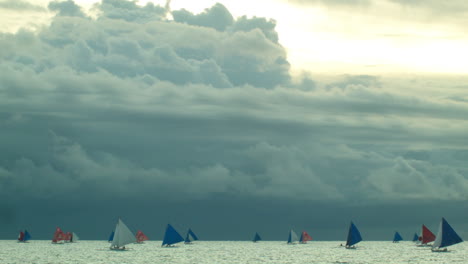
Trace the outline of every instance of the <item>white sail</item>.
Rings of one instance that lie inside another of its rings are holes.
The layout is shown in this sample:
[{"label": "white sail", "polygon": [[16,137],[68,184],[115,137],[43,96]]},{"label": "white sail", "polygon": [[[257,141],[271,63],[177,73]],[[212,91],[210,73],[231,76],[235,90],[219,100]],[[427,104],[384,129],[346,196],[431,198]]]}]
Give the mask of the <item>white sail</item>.
[{"label": "white sail", "polygon": [[119,248],[131,243],[135,243],[136,239],[132,232],[129,229],[123,222],[121,219],[119,219],[115,229],[114,237],[111,246],[111,248]]},{"label": "white sail", "polygon": [[76,242],[80,239],[79,238],[76,233],[72,232],[72,237],[71,242]]},{"label": "white sail", "polygon": [[438,234],[437,232],[436,238],[432,246],[433,248],[437,248],[440,247],[442,240],[442,236],[443,232],[442,227],[442,222],[441,220],[439,227]]},{"label": "white sail", "polygon": [[291,228],[290,233],[288,240],[288,243],[294,243],[298,242],[298,237],[296,233],[295,233]]}]

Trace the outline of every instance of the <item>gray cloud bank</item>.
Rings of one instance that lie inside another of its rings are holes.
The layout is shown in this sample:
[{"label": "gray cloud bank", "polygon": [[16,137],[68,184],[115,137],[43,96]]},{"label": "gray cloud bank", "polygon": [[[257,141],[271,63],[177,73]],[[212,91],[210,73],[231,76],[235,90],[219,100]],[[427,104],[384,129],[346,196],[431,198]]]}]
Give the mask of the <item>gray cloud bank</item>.
[{"label": "gray cloud bank", "polygon": [[[41,201],[43,213],[51,206],[65,204],[70,207],[104,206],[114,201],[123,202],[126,208],[132,208],[131,204],[164,206],[161,201],[202,209],[194,204],[219,200],[240,211],[249,203],[265,205],[264,201],[279,201],[267,205],[282,212],[293,203],[311,203],[326,207],[370,205],[374,206],[405,203],[466,201],[468,197],[468,151],[467,147],[468,109],[465,78],[429,82],[418,79],[403,82],[371,76],[348,76],[321,85],[306,77],[298,81],[290,77],[286,51],[279,43],[274,20],[262,18],[233,17],[223,5],[217,4],[197,15],[185,10],[172,11],[174,20],[166,20],[166,8],[151,4],[141,7],[130,1],[105,0],[97,6],[101,14],[95,19],[90,18],[72,1],[50,3],[49,8],[57,14],[50,25],[38,32],[19,31],[15,34],[0,34],[0,187],[0,195],[8,212]],[[432,92],[442,84],[447,92],[441,95]],[[18,212],[17,218],[26,217],[25,213]],[[343,218],[353,215],[344,210]]]}]

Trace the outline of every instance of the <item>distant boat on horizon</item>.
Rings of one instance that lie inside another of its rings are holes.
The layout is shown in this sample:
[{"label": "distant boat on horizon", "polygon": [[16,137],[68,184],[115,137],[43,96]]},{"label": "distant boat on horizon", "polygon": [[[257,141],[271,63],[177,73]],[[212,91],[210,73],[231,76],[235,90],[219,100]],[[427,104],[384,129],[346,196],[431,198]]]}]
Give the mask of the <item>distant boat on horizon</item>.
[{"label": "distant boat on horizon", "polygon": [[113,241],[114,235],[114,231],[112,231],[108,239],[108,241],[109,243]]},{"label": "distant boat on horizon", "polygon": [[400,234],[396,231],[394,235],[393,242],[394,243],[398,243],[398,242],[403,240],[403,239]]},{"label": "distant boat on horizon", "polygon": [[77,234],[73,232],[71,234],[70,242],[74,243],[79,241],[79,238]]},{"label": "distant boat on horizon", "polygon": [[291,229],[288,236],[287,244],[296,244],[298,241],[298,237],[296,233]]},{"label": "distant boat on horizon", "polygon": [[187,244],[192,244],[193,241],[199,240],[197,236],[191,229],[192,228],[189,228],[186,235],[184,243]]},{"label": "distant boat on horizon", "polygon": [[113,239],[110,248],[112,250],[126,250],[125,246],[128,244],[135,243],[136,239],[134,235],[121,219],[119,218],[115,228]]},{"label": "distant boat on horizon", "polygon": [[166,228],[166,229],[164,237],[162,244],[162,247],[168,247],[172,246],[177,243],[184,241],[183,237],[171,226],[173,225],[168,224]]},{"label": "distant boat on horizon", "polygon": [[256,232],[252,241],[255,242],[261,241],[262,239],[258,233],[259,232]]},{"label": "distant boat on horizon", "polygon": [[359,231],[352,221],[350,224],[350,226],[348,232],[347,240],[345,245],[346,249],[356,249],[355,244],[356,244],[363,240]]},{"label": "distant boat on horizon", "polygon": [[30,233],[26,230],[23,231],[25,232],[21,231],[20,232],[18,238],[18,242],[22,242],[24,243],[31,239],[31,237]]},{"label": "distant boat on horizon", "polygon": [[65,235],[63,231],[62,231],[60,227],[56,227],[56,229],[53,236],[52,243],[55,244],[63,243],[65,239]]},{"label": "distant boat on horizon", "polygon": [[436,238],[434,242],[431,250],[434,252],[448,252],[447,247],[455,244],[463,242],[463,241],[460,237],[448,223],[444,218],[442,218],[440,223],[438,232]]},{"label": "distant boat on horizon", "polygon": [[419,241],[419,237],[417,233],[415,233],[413,237],[413,240],[412,241],[416,243]]},{"label": "distant boat on horizon", "polygon": [[303,244],[307,243],[307,241],[311,241],[312,239],[312,238],[306,231],[302,231],[301,235],[299,239],[299,242]]},{"label": "distant boat on horizon", "polygon": [[136,243],[143,243],[145,241],[149,240],[149,239],[142,231],[138,230],[135,236],[136,238]]},{"label": "distant boat on horizon", "polygon": [[417,246],[430,246],[432,245],[427,244],[434,241],[436,237],[435,236],[423,223],[422,227],[422,230],[421,237],[419,237],[419,241],[422,243]]}]

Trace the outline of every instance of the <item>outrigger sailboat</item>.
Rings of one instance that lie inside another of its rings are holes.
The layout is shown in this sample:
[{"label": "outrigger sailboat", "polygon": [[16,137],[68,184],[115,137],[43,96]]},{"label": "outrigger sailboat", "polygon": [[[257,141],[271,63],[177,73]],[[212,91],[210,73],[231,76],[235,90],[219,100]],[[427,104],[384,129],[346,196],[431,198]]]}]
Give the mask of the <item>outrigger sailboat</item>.
[{"label": "outrigger sailboat", "polygon": [[416,243],[419,241],[419,237],[416,232],[413,237],[413,240],[412,241]]},{"label": "outrigger sailboat", "polygon": [[431,250],[434,252],[448,252],[447,247],[455,244],[463,242],[463,241],[454,230],[448,223],[444,218],[442,218],[437,235]]},{"label": "outrigger sailboat", "polygon": [[189,228],[186,235],[184,243],[187,244],[192,244],[192,241],[200,240],[198,238],[193,231]]},{"label": "outrigger sailboat", "polygon": [[287,244],[296,244],[298,241],[298,237],[296,233],[291,229],[289,233]]},{"label": "outrigger sailboat", "polygon": [[145,241],[150,239],[141,231],[139,229],[136,234],[136,242],[139,243],[143,243]]},{"label": "outrigger sailboat", "polygon": [[31,239],[31,236],[27,230],[23,231],[25,232],[21,231],[20,232],[18,238],[18,242],[26,242]]},{"label": "outrigger sailboat", "polygon": [[393,242],[394,243],[398,243],[398,242],[403,240],[403,239],[400,234],[396,231],[394,235]]},{"label": "outrigger sailboat", "polygon": [[173,225],[168,224],[165,233],[164,238],[162,244],[162,246],[168,247],[172,246],[177,243],[184,241],[183,237],[171,226]]},{"label": "outrigger sailboat", "polygon": [[355,226],[353,222],[351,222],[350,225],[347,238],[346,245],[346,249],[354,249],[356,248],[355,245],[356,244],[361,241],[362,241],[362,238],[360,233],[356,226]]},{"label": "outrigger sailboat", "polygon": [[65,239],[65,235],[63,231],[62,231],[60,227],[56,227],[56,231],[55,231],[53,236],[52,243],[56,244],[63,243]]},{"label": "outrigger sailboat", "polygon": [[259,232],[256,232],[252,241],[255,242],[261,241],[262,240],[259,234],[257,233]]},{"label": "outrigger sailboat", "polygon": [[128,227],[125,225],[123,221],[119,218],[115,228],[114,235],[110,249],[113,250],[125,250],[126,245],[131,243],[135,243],[136,241],[135,237]]},{"label": "outrigger sailboat", "polygon": [[305,231],[304,230],[301,234],[300,239],[299,237],[299,242],[303,244],[307,243],[307,241],[311,241],[312,239],[312,237]]},{"label": "outrigger sailboat", "polygon": [[419,236],[419,242],[420,240],[421,244],[417,246],[430,246],[432,245],[427,244],[435,240],[436,237],[435,236],[425,225],[422,225],[422,234],[420,238]]}]

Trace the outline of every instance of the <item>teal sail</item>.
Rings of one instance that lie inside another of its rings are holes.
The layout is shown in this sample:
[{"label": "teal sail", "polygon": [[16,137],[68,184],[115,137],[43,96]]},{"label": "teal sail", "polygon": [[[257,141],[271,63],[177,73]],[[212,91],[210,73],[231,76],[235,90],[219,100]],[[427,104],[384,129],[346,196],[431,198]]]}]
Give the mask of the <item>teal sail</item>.
[{"label": "teal sail", "polygon": [[108,239],[108,242],[112,242],[114,238],[114,231],[112,231]]},{"label": "teal sail", "polygon": [[289,244],[293,244],[297,242],[298,242],[298,237],[296,233],[291,229],[289,233],[288,239],[287,243]]},{"label": "teal sail", "polygon": [[412,239],[413,242],[418,242],[419,241],[419,237],[416,232],[413,237],[413,241]]},{"label": "teal sail", "polygon": [[25,229],[23,241],[25,242],[31,239],[31,237],[30,233],[26,230]]},{"label": "teal sail", "polygon": [[166,230],[162,244],[162,246],[170,246],[176,243],[178,243],[184,241],[184,238],[171,226],[173,225],[168,224]]},{"label": "teal sail", "polygon": [[256,242],[262,240],[259,234],[257,233],[259,232],[256,232],[254,237],[253,242]]},{"label": "teal sail", "polygon": [[460,237],[448,223],[443,217],[442,219],[439,228],[439,230],[433,245],[433,249],[438,248],[443,248],[459,243],[464,241],[460,238]]},{"label": "teal sail", "polygon": [[398,242],[403,240],[403,239],[399,233],[397,232],[395,232],[393,242]]},{"label": "teal sail", "polygon": [[346,245],[346,247],[350,247],[356,244],[361,241],[362,241],[362,238],[360,233],[356,226],[355,226],[353,222],[351,222],[349,229]]},{"label": "teal sail", "polygon": [[193,241],[199,240],[198,238],[193,231],[189,228],[189,229],[186,235],[185,242],[186,243],[191,243]]}]

